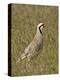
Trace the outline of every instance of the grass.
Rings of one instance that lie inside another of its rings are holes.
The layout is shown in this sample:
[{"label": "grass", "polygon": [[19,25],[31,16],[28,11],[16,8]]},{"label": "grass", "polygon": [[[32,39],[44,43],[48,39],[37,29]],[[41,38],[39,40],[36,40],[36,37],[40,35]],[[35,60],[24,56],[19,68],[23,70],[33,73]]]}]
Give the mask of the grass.
[{"label": "grass", "polygon": [[[12,71],[11,75],[12,73],[12,76],[17,76],[32,75],[50,74],[54,74],[58,73],[58,7],[56,6],[43,6],[28,5],[16,4],[12,4],[12,15],[11,13],[12,20],[12,24],[11,28],[12,26],[11,33],[12,33],[11,38],[12,36],[11,41],[11,54],[12,52],[11,57]],[[17,64],[16,63],[17,60],[24,50],[27,45],[31,42],[36,32],[36,27],[38,23],[39,23],[42,22],[44,23],[46,27],[44,28],[43,39],[44,37],[43,42],[43,50],[38,52],[38,56],[34,57],[29,63],[27,63],[27,59],[22,60],[22,61]]]}]

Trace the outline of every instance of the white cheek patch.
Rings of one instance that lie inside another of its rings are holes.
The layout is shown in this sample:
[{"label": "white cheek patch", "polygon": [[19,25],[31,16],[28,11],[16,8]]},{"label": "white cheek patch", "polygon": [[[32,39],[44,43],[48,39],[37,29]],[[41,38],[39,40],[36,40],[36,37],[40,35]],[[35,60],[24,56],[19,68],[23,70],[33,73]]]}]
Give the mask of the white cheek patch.
[{"label": "white cheek patch", "polygon": [[41,26],[40,28],[42,31],[43,27],[43,26]]}]

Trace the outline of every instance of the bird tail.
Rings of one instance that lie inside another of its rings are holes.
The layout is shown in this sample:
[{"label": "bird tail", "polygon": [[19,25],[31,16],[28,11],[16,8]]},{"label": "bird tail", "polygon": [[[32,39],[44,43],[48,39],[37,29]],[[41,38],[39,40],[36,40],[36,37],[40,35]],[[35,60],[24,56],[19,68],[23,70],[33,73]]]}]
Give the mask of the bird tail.
[{"label": "bird tail", "polygon": [[19,59],[15,62],[18,63],[22,60],[26,58],[26,54],[24,53],[18,58]]}]

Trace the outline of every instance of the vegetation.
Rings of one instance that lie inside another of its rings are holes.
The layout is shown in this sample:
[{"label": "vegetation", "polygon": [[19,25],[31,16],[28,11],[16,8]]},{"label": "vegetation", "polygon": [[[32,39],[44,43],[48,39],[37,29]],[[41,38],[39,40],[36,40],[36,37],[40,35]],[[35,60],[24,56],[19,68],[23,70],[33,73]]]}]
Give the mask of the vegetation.
[{"label": "vegetation", "polygon": [[[11,22],[12,20],[11,33],[12,33],[11,38],[12,36],[11,41],[11,58],[12,70],[11,68],[12,72],[12,76],[17,76],[30,75],[34,75],[49,74],[53,74],[58,73],[58,7],[56,6],[44,6],[34,5],[16,4],[12,4],[12,12],[11,16],[12,18]],[[43,34],[44,39],[43,40],[43,49],[38,52],[38,53],[39,54],[34,57],[33,58],[28,64],[27,59],[22,60],[22,61],[17,64],[16,63],[16,62],[19,57],[23,52],[24,50],[30,42],[31,42],[35,35],[36,31],[36,27],[38,23],[42,22],[46,25],[45,26]]]}]

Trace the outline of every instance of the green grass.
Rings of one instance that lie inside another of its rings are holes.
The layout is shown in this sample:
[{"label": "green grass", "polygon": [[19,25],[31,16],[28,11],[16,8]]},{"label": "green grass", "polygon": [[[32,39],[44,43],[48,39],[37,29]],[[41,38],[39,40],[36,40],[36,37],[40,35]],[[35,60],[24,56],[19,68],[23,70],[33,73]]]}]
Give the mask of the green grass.
[{"label": "green grass", "polygon": [[[11,42],[12,46],[11,44],[11,54],[12,52],[11,56],[12,70],[11,68],[12,72],[12,76],[17,76],[30,75],[34,75],[49,74],[54,74],[58,73],[58,7],[54,6],[41,6],[37,5],[39,6],[35,5],[37,6],[29,5],[13,4],[12,5],[12,15],[11,13],[12,20],[12,24],[11,28],[12,26],[11,33],[12,33],[11,38],[12,36]],[[46,27],[44,28],[43,39],[44,37],[43,42],[43,50],[38,52],[38,56],[34,57],[29,63],[27,63],[27,59],[22,60],[22,61],[17,64],[16,63],[17,60],[29,43],[31,42],[36,32],[36,27],[38,23],[39,23],[42,22],[44,23]]]}]

